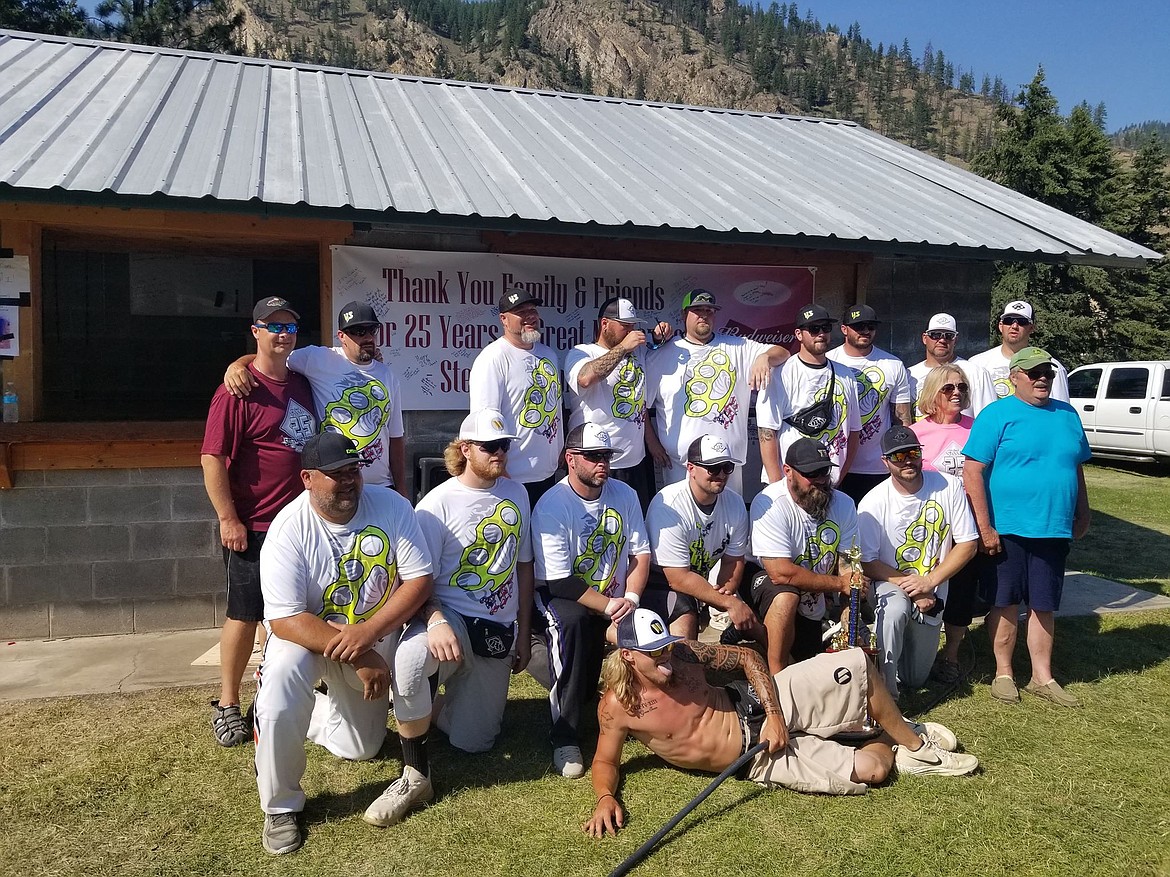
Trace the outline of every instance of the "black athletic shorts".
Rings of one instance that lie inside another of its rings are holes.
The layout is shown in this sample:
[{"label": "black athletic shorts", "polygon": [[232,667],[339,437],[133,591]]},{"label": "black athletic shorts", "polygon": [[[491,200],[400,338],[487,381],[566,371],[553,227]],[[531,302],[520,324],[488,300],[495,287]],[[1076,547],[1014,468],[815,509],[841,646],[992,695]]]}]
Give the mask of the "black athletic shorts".
[{"label": "black athletic shorts", "polygon": [[[776,597],[781,593],[790,592],[791,587],[776,585],[760,566],[750,562],[746,564],[738,595],[752,608],[756,615],[762,622]],[[823,632],[823,621],[809,619],[797,612],[794,624],[794,637],[791,652],[792,662],[798,662],[814,656],[824,651]]]},{"label": "black athletic shorts", "polygon": [[260,551],[267,533],[248,530],[247,535],[248,543],[244,552],[236,552],[223,547],[223,555],[226,569],[227,595],[226,618],[244,622],[261,622],[264,618],[264,607],[260,575]]}]

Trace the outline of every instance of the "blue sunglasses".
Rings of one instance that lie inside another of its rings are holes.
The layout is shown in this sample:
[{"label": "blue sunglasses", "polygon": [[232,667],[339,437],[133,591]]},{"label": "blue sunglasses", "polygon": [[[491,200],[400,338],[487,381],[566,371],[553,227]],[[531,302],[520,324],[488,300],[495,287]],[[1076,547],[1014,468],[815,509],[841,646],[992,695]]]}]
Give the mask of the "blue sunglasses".
[{"label": "blue sunglasses", "polygon": [[257,328],[265,328],[270,334],[279,334],[283,333],[292,334],[297,334],[298,330],[298,323],[289,323],[269,322],[267,323],[256,323]]}]

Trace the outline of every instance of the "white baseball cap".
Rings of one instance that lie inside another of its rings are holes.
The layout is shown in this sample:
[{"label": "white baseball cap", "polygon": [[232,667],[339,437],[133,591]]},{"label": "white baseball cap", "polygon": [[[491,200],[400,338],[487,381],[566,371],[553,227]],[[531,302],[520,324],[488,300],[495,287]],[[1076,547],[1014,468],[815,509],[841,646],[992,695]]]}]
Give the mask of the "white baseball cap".
[{"label": "white baseball cap", "polygon": [[729,462],[742,466],[742,461],[735,458],[725,440],[720,437],[709,434],[704,434],[692,442],[688,449],[687,461],[703,465],[712,465]]},{"label": "white baseball cap", "polygon": [[484,408],[477,411],[471,412],[461,423],[458,440],[482,442],[504,439],[514,439],[518,437],[512,427],[510,420],[503,415],[497,408]]},{"label": "white baseball cap", "polygon": [[938,313],[931,317],[926,330],[928,332],[938,330],[948,331],[957,333],[957,323],[952,315],[945,313]]},{"label": "white baseball cap", "polygon": [[1025,318],[1030,322],[1034,321],[1033,308],[1028,302],[1020,300],[1007,302],[1000,317],[1001,321],[1004,317],[1011,316],[1016,316]]},{"label": "white baseball cap", "polygon": [[629,324],[641,324],[646,322],[639,317],[633,305],[632,301],[626,298],[609,299],[602,307],[599,316],[601,318],[606,318]]},{"label": "white baseball cap", "polygon": [[626,615],[617,626],[617,643],[619,647],[644,652],[654,651],[675,642],[681,641],[683,637],[672,635],[661,617],[650,609],[638,608]]},{"label": "white baseball cap", "polygon": [[572,451],[613,451],[610,433],[603,427],[591,421],[570,430],[565,445],[566,449]]}]

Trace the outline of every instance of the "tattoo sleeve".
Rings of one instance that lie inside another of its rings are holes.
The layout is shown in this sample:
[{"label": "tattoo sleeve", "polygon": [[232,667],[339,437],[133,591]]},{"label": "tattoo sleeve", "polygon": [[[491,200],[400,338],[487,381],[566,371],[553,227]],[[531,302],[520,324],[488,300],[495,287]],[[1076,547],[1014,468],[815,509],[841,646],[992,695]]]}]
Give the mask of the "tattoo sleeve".
[{"label": "tattoo sleeve", "polygon": [[743,670],[745,676],[768,715],[782,715],[774,680],[762,658],[754,650],[743,647],[719,645],[697,642],[688,642],[685,648],[676,648],[676,654],[682,660],[698,663],[719,671]]},{"label": "tattoo sleeve", "polygon": [[605,379],[613,370],[626,354],[619,346],[611,349],[601,356],[584,365],[583,370],[588,370],[599,380]]}]

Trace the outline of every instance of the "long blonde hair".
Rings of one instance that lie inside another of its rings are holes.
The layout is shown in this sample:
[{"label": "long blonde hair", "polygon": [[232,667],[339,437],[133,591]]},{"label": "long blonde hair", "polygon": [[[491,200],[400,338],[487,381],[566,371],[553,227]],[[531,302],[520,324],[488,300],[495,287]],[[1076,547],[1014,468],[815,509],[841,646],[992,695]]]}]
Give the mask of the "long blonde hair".
[{"label": "long blonde hair", "polygon": [[[952,364],[946,364],[933,368],[927,375],[922,384],[916,405],[926,418],[933,418],[937,408],[937,396],[942,387],[949,379],[956,384],[960,382],[969,384],[968,378],[959,366]],[[969,404],[970,394],[969,390],[961,394],[961,407],[965,407]]]},{"label": "long blonde hair", "polygon": [[615,649],[608,654],[603,663],[600,676],[603,696],[606,691],[612,691],[619,702],[627,712],[634,713],[638,706],[640,699],[639,684],[632,668],[622,657],[620,649]]},{"label": "long blonde hair", "polygon": [[444,450],[444,462],[447,472],[453,477],[457,477],[463,474],[467,466],[467,460],[462,451],[463,440],[456,438],[451,440]]}]

